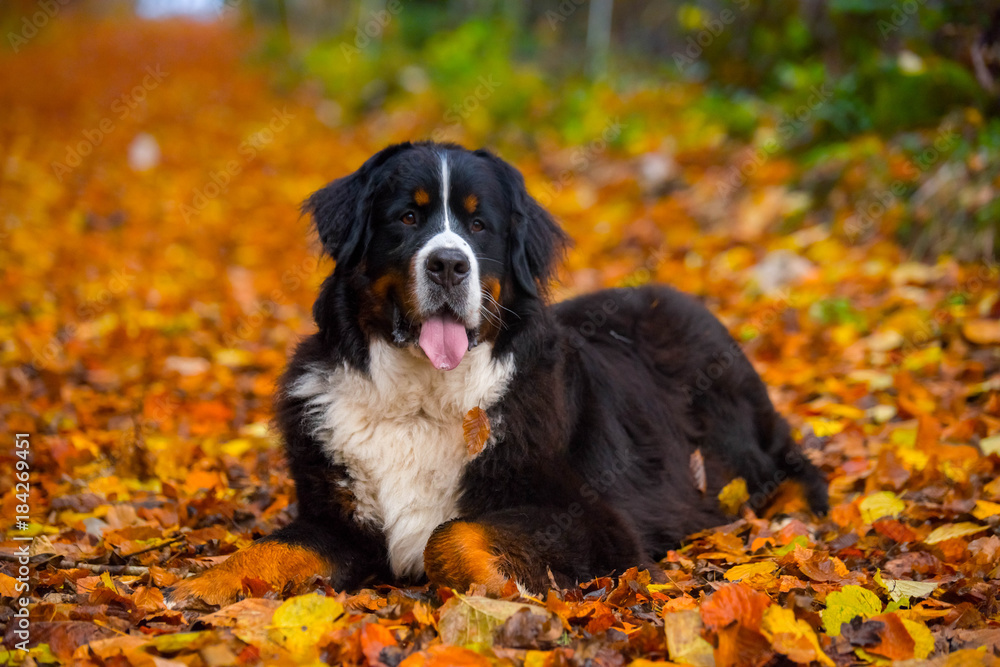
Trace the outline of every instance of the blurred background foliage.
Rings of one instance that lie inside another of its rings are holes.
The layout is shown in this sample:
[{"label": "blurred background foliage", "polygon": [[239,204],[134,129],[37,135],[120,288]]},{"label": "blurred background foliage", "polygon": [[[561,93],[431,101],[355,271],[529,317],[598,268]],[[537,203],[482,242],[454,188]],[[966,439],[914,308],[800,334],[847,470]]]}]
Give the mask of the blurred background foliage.
[{"label": "blurred background foliage", "polygon": [[[1000,116],[1000,0],[562,0],[515,2],[492,0],[111,0],[50,0],[84,6],[91,12],[165,15],[180,10],[242,22],[264,36],[251,57],[280,67],[275,86],[288,90],[315,85],[323,99],[315,106],[320,119],[334,127],[406,109],[443,120],[427,130],[431,137],[519,152],[593,143],[603,134],[609,150],[632,156],[656,149],[649,137],[662,133],[665,113],[673,114],[671,150],[699,147],[718,150],[734,159],[755,153],[763,160],[788,155],[804,167],[787,184],[809,197],[810,209],[829,212],[824,222],[837,229],[848,225],[833,212],[843,183],[862,172],[862,183],[848,191],[847,207],[856,211],[848,236],[868,233],[861,210],[886,203],[886,192],[904,208],[893,220],[895,234],[921,257],[951,252],[964,259],[995,257],[1000,236]],[[35,0],[10,0],[0,11],[8,30],[40,4]],[[737,163],[734,184],[741,186],[751,169]],[[606,132],[615,117],[622,131]],[[734,196],[731,188],[719,187],[722,197]]]}]

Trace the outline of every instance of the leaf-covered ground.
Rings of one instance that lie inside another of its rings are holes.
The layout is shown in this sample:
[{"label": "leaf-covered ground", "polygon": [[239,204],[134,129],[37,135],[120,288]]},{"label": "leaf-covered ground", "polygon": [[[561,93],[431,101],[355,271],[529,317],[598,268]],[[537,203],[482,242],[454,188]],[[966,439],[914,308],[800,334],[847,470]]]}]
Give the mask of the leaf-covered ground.
[{"label": "leaf-covered ground", "polygon": [[[360,664],[445,665],[449,664],[606,665],[670,661],[692,665],[847,664],[928,659],[938,665],[992,664],[1000,647],[1000,335],[997,266],[940,259],[933,264],[912,263],[890,239],[901,203],[859,219],[854,202],[865,188],[930,178],[932,165],[916,164],[896,144],[868,135],[839,157],[822,209],[792,184],[824,178],[830,165],[801,163],[779,154],[733,177],[746,154],[688,107],[698,88],[672,86],[605,98],[601,114],[585,119],[592,142],[561,145],[544,131],[544,116],[524,119],[524,128],[539,127],[533,145],[504,151],[577,242],[562,273],[560,297],[604,286],[662,280],[703,297],[743,345],[830,482],[833,509],[827,518],[810,517],[791,488],[765,508],[734,483],[720,500],[735,511],[733,523],[696,535],[661,562],[670,583],[650,585],[648,574],[632,571],[533,599],[487,600],[470,591],[383,587],[335,592],[318,579],[306,590],[272,591],[248,581],[248,599],[221,610],[167,610],[161,590],[289,521],[295,494],[269,423],[272,388],[294,342],[312,327],[308,308],[328,270],[296,209],[303,197],[391,141],[430,136],[437,128],[470,141],[431,90],[340,127],[319,85],[293,85],[244,56],[249,36],[218,25],[111,23],[57,20],[20,53],[0,55],[0,423],[5,441],[0,449],[0,587],[4,661],[93,665]],[[30,543],[30,654],[19,651],[20,548]],[[30,494],[19,498],[17,433],[28,433]],[[600,135],[614,132],[615,118],[653,120],[610,148]]]}]

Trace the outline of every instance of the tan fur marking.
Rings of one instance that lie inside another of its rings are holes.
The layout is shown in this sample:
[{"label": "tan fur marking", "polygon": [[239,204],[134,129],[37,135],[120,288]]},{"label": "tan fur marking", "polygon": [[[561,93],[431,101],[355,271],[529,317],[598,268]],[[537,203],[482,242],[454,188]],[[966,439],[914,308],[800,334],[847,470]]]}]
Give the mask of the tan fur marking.
[{"label": "tan fur marking", "polygon": [[415,191],[414,196],[414,200],[418,205],[423,206],[429,203],[430,199],[428,193],[422,188]]},{"label": "tan fur marking", "polygon": [[464,593],[474,584],[485,585],[487,594],[500,595],[509,579],[500,568],[502,557],[494,553],[493,545],[485,526],[469,522],[457,521],[435,531],[428,542],[424,552],[425,570],[430,581],[436,584],[453,588]]},{"label": "tan fur marking", "polygon": [[310,549],[275,541],[255,543],[231,556],[225,561],[197,576],[180,582],[170,594],[170,601],[175,605],[183,607],[196,599],[211,605],[226,605],[235,601],[244,594],[244,579],[259,579],[280,591],[288,584],[295,586],[301,585],[316,575],[329,577],[332,573],[331,564]]},{"label": "tan fur marking", "polygon": [[474,213],[478,206],[478,199],[476,195],[470,194],[465,198],[464,203],[465,208],[469,214]]}]

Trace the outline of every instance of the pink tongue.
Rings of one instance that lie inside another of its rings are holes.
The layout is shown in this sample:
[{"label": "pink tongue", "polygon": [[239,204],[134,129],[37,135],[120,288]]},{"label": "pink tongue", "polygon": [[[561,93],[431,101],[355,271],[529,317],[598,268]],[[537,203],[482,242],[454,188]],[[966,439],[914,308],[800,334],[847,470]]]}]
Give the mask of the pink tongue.
[{"label": "pink tongue", "polygon": [[418,343],[436,369],[451,370],[458,366],[468,348],[469,342],[465,327],[450,315],[431,317],[422,324]]}]

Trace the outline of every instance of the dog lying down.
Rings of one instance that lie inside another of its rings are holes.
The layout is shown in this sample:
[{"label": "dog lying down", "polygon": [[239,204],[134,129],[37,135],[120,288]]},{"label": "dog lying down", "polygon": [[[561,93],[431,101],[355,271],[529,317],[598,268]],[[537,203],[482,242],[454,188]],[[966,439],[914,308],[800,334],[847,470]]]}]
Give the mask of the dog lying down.
[{"label": "dog lying down", "polygon": [[[763,383],[722,324],[695,300],[666,286],[607,290],[553,305],[546,304],[546,287],[567,239],[552,217],[528,194],[520,172],[489,152],[429,142],[392,145],[370,158],[356,172],[330,183],[306,201],[324,248],[337,262],[313,306],[318,332],[301,342],[280,384],[276,412],[298,496],[298,516],[291,524],[168,592],[171,604],[227,604],[242,595],[245,578],[263,580],[281,590],[323,575],[338,590],[358,587],[364,581],[431,582],[464,591],[476,583],[495,596],[511,586],[534,592],[640,566],[659,574],[654,563],[689,534],[733,519],[720,509],[716,494],[736,476],[745,478],[750,494],[767,494],[784,478],[799,481],[814,512],[827,511],[826,481],[795,444],[786,421],[774,410]],[[696,449],[703,454],[706,488],[694,479],[689,462]],[[466,424],[489,437],[470,447],[463,428]]]}]

